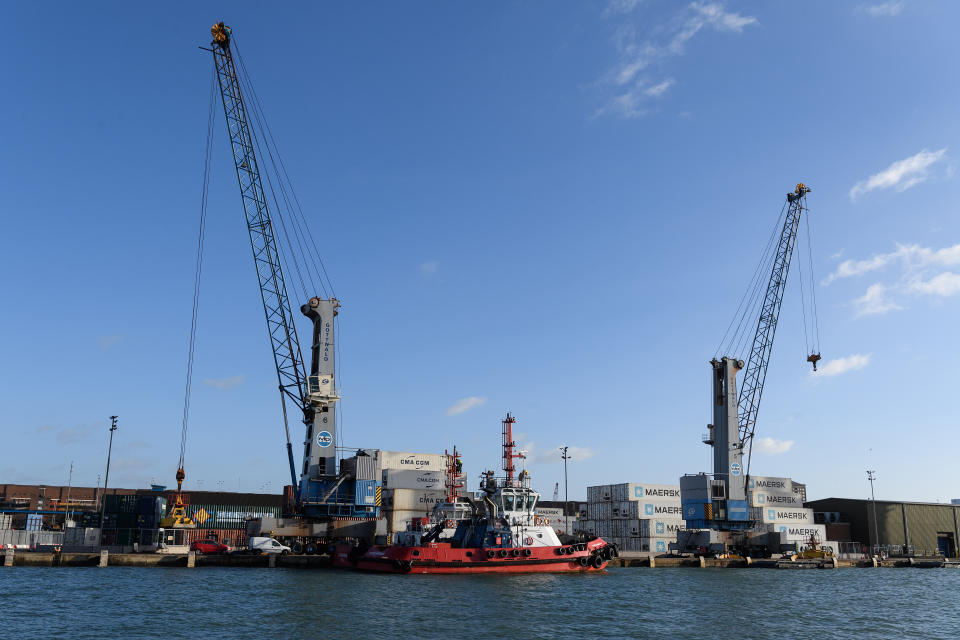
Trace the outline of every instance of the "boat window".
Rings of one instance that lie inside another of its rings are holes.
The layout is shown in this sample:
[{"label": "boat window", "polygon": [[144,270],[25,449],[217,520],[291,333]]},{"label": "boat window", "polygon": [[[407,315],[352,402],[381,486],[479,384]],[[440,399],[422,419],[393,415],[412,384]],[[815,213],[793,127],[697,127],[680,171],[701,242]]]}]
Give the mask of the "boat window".
[{"label": "boat window", "polygon": [[535,495],[534,495],[530,497],[530,502],[528,508],[531,512],[534,510],[538,501],[539,496]]},{"label": "boat window", "polygon": [[516,510],[521,511],[525,511],[527,508],[527,502],[525,497],[521,495],[517,497]]},{"label": "boat window", "polygon": [[505,494],[503,495],[504,507],[505,510],[514,510],[514,495]]}]

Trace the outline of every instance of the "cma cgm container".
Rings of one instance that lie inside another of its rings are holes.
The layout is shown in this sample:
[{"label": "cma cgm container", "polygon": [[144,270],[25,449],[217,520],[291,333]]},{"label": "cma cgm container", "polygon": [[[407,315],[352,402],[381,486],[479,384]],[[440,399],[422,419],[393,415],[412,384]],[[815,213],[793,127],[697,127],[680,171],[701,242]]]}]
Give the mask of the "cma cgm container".
[{"label": "cma cgm container", "polygon": [[445,490],[446,474],[441,471],[436,471],[416,469],[384,469],[382,475],[384,488],[395,489],[410,489]]},{"label": "cma cgm container", "polygon": [[395,510],[402,510],[417,511],[424,515],[428,514],[438,502],[443,503],[446,499],[445,491],[404,489],[394,489],[383,491],[383,507]]},{"label": "cma cgm container", "polygon": [[377,468],[381,471],[387,469],[404,470],[420,470],[445,472],[447,467],[447,456],[443,454],[433,454],[384,451],[376,451]]}]

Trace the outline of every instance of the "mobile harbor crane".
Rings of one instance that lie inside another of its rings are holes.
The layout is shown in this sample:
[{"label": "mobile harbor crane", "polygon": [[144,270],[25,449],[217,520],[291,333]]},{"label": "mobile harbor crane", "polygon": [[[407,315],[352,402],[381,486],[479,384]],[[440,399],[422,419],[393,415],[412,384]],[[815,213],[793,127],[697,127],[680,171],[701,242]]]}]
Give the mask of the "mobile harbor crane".
[{"label": "mobile harbor crane", "polygon": [[[279,385],[293,498],[290,517],[248,523],[248,535],[271,534],[310,550],[321,550],[319,543],[349,536],[350,526],[359,521],[375,521],[379,516],[381,491],[371,456],[361,456],[344,459],[337,470],[336,405],[338,398],[335,376],[335,320],[341,303],[334,297],[310,297],[299,311],[313,322],[309,373],[306,369],[283,274],[283,262],[292,260],[305,288],[296,255],[281,255],[277,234],[261,175],[273,166],[273,181],[269,173],[265,176],[278,211],[281,199],[292,209],[287,192],[278,200],[274,185],[280,189],[287,172],[277,169],[271,134],[265,124],[255,93],[251,104],[246,100],[240,86],[252,87],[240,60],[241,76],[235,61],[232,30],[221,21],[211,27],[211,51],[229,137]],[[299,474],[295,464],[287,411],[288,402],[294,404],[301,415],[305,430],[303,458]],[[185,418],[178,475],[178,490],[183,476],[183,448],[186,430]],[[261,166],[257,156],[262,142],[268,155],[268,164]],[[302,251],[306,229],[297,236]],[[286,226],[280,217],[282,234],[287,234]],[[212,103],[208,132],[212,127]],[[199,255],[202,251],[203,220]]]},{"label": "mobile harbor crane", "polygon": [[[752,304],[759,304],[759,315],[744,374],[742,386],[738,394],[736,376],[744,366],[743,360],[725,356],[711,360],[713,422],[702,440],[713,449],[713,474],[686,475],[680,478],[682,509],[687,528],[678,534],[678,546],[681,551],[704,550],[723,553],[730,549],[739,550],[750,543],[748,532],[756,523],[751,519],[748,498],[751,454],[756,422],[782,301],[802,214],[806,208],[806,197],[810,189],[801,183],[787,195],[784,220],[776,245],[768,245],[772,261],[769,280],[761,299],[759,278],[764,259],[755,274],[756,286],[744,313],[746,317]],[[814,337],[807,360],[815,367],[820,358],[818,339]],[[815,325],[815,301],[810,319]],[[753,544],[766,546],[766,541],[757,539]],[[749,289],[741,304],[748,299]]]}]

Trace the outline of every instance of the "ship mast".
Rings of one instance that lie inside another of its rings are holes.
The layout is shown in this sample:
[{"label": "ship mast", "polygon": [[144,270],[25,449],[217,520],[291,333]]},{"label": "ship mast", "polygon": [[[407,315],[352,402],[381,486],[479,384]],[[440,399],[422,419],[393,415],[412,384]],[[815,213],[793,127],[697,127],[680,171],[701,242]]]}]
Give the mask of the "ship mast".
[{"label": "ship mast", "polygon": [[514,459],[522,459],[526,457],[523,454],[515,451],[517,444],[513,439],[512,432],[512,426],[517,420],[508,412],[506,418],[502,421],[503,429],[503,469],[506,475],[505,486],[516,486],[514,482],[514,476],[515,472]]}]

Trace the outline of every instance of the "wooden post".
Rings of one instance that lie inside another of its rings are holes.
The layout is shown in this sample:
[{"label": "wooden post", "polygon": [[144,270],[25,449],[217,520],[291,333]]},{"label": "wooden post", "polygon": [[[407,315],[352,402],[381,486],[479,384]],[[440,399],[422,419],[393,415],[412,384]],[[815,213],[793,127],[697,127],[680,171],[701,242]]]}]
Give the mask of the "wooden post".
[{"label": "wooden post", "polygon": [[5,550],[4,559],[4,567],[10,567],[14,566],[14,557],[15,551],[12,547]]},{"label": "wooden post", "polygon": [[100,551],[100,554],[98,567],[107,567],[108,563],[109,551],[104,549]]},{"label": "wooden post", "polygon": [[196,556],[194,551],[189,551],[187,555],[187,568],[195,568],[195,560]]}]

